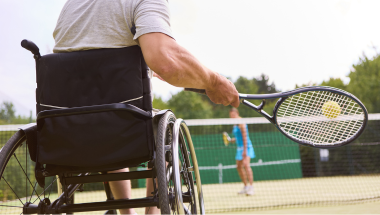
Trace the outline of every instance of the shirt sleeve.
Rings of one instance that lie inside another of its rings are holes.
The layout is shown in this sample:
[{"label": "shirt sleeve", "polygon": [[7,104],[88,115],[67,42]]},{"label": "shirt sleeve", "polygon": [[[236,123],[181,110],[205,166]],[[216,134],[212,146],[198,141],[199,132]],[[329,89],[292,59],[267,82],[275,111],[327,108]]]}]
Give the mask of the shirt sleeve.
[{"label": "shirt sleeve", "polygon": [[141,36],[145,34],[150,33],[157,32],[166,34],[174,39],[171,29],[170,22],[170,14],[168,2],[165,0],[142,0],[138,2],[134,11],[134,16],[133,18],[136,29],[136,33],[133,39],[136,40]]}]

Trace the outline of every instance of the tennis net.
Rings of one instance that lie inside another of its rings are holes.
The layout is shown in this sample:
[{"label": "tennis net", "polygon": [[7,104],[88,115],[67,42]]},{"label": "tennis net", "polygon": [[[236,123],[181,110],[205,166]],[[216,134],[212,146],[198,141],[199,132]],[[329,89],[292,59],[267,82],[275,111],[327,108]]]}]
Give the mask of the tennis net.
[{"label": "tennis net", "polygon": [[[353,143],[336,149],[318,149],[300,145],[286,138],[271,124],[265,119],[260,117],[235,119],[208,119],[186,120],[190,130],[195,147],[198,162],[202,181],[206,212],[211,213],[245,210],[253,210],[290,207],[297,206],[352,204],[360,202],[380,201],[380,114],[370,114],[368,123],[364,133]],[[224,145],[221,133],[226,132],[232,137],[232,127],[238,124],[247,124],[250,138],[254,149],[255,157],[250,160],[250,167],[253,172],[254,178],[253,186],[255,194],[250,196],[236,194],[244,187],[242,181],[238,174],[235,156],[237,149],[235,144]],[[105,201],[105,194],[101,183],[87,184],[84,187],[85,192],[79,193],[75,202]],[[0,148],[16,132],[21,125],[0,125]],[[132,180],[132,197],[136,198],[145,196],[145,180]],[[7,184],[0,182],[0,202],[12,201],[12,192],[7,189]],[[26,180],[13,174],[9,183],[15,183],[19,180]],[[56,195],[56,186],[52,190],[52,195]],[[144,214],[143,210],[137,210],[138,214]]]}]

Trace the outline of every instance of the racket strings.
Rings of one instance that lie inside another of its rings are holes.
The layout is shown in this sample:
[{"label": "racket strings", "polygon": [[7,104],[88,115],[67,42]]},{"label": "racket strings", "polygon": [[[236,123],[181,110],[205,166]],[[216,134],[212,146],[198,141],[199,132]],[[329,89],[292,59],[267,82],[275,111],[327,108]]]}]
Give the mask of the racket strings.
[{"label": "racket strings", "polygon": [[[317,145],[332,144],[344,141],[353,136],[360,130],[364,122],[364,112],[360,105],[350,98],[344,95],[334,93],[327,91],[310,91],[291,96],[282,103],[277,112],[277,119],[279,127],[287,134],[299,140],[310,142]],[[323,108],[327,101],[334,105],[327,108]]]},{"label": "racket strings", "polygon": [[[329,122],[323,121],[321,121],[317,124],[316,124],[314,129],[311,129],[311,136],[314,135],[319,131],[323,135],[317,136],[319,141],[324,142],[328,141],[328,139],[326,138],[329,134],[329,128],[332,132],[330,134],[331,138],[337,139],[335,138],[340,135],[342,135],[338,132],[336,132],[338,127],[343,125],[340,125],[342,124],[338,122],[334,122],[329,126],[325,124]],[[342,96],[340,94],[338,97],[332,98],[331,96],[327,96],[325,91],[321,96],[321,99],[318,99],[317,102],[318,106],[321,106],[324,102],[324,100],[332,101],[336,102],[340,102],[341,103],[346,101],[342,100]],[[302,133],[299,137],[300,138],[305,137]],[[330,114],[329,112],[324,111],[325,113],[323,114]],[[303,138],[306,139],[312,140],[311,138]],[[342,130],[346,130],[342,126]]]}]

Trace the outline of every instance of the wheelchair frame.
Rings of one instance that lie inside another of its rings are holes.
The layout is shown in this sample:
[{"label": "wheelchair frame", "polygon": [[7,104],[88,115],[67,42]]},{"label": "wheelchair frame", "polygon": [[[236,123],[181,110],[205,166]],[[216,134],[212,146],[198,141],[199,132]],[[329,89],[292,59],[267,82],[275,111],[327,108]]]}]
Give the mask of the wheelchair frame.
[{"label": "wheelchair frame", "polygon": [[[183,205],[195,200],[200,211],[196,213],[204,214],[205,212],[200,176],[194,148],[188,128],[184,120],[180,119],[167,123],[170,116],[175,116],[169,111],[161,111],[154,119],[156,140],[158,137],[157,133],[163,130],[158,124],[164,122],[167,127],[172,126],[172,138],[165,136],[163,141],[157,140],[157,143],[165,143],[168,139],[172,139],[170,145],[163,145],[164,154],[156,156],[154,160],[149,161],[148,166],[153,168],[151,170],[137,171],[118,173],[110,173],[95,175],[88,173],[82,173],[76,176],[60,174],[59,176],[63,189],[63,193],[55,200],[52,203],[49,198],[44,198],[37,205],[27,201],[23,207],[23,214],[54,214],[69,213],[107,210],[106,214],[117,214],[115,209],[121,209],[156,206],[161,208],[159,195],[160,189],[156,185],[155,179],[153,181],[155,189],[154,196],[136,199],[126,199],[114,200],[108,182],[111,181],[149,178],[154,178],[161,174],[156,171],[158,170],[155,164],[160,159],[164,161],[168,160],[168,152],[172,155],[170,159],[174,161],[180,160],[177,153],[180,148],[186,145],[185,137],[188,144],[189,153],[192,158],[193,166],[186,167],[191,179],[193,178],[192,173],[195,173],[197,192],[195,197],[194,189],[192,194],[188,192],[184,194],[181,189],[183,180],[180,176],[181,172],[176,170],[180,169],[178,162],[173,162],[173,166],[170,170],[174,184],[174,192],[168,194],[169,206],[171,210],[180,214],[191,214],[195,211],[190,211]],[[80,191],[82,185],[86,183],[93,183],[95,182],[104,182],[107,200],[102,202],[97,202],[74,204],[73,199],[75,192]],[[21,129],[14,135],[0,151],[0,159],[1,177],[6,166],[7,162],[17,149],[27,137]],[[165,173],[161,172],[167,177],[168,169]],[[33,122],[29,127],[36,126]]]},{"label": "wheelchair frame", "polygon": [[[45,189],[45,184],[43,187],[43,192],[38,194],[36,188],[37,182],[33,186],[25,171],[16,156],[15,151],[20,147],[30,134],[27,130],[36,130],[36,124],[32,123],[22,128],[20,131],[16,132],[0,151],[0,180],[3,179],[17,196],[17,194],[4,178],[4,171],[8,163],[13,155],[16,159],[33,189],[29,202],[26,201],[29,197],[26,193],[25,204],[19,199],[22,204],[22,213],[27,214],[54,214],[96,211],[107,210],[106,214],[117,214],[116,209],[147,207],[157,206],[161,209],[161,213],[167,214],[176,213],[180,214],[205,213],[201,182],[195,151],[189,130],[184,120],[175,118],[174,114],[169,110],[164,110],[157,113],[153,118],[153,132],[156,145],[152,160],[147,161],[149,170],[115,173],[104,173],[93,175],[89,172],[84,172],[74,176],[73,173],[58,173],[59,182],[62,186],[63,192],[57,199],[51,202],[49,198],[40,198],[46,191],[49,187]],[[108,181],[115,181],[137,179],[143,179],[145,178],[157,178],[157,181],[152,179],[154,189],[153,196],[136,199],[124,199],[114,200]],[[97,182],[104,182],[104,184],[107,200],[102,202],[97,202],[74,204],[74,193],[83,190],[82,187],[84,183],[94,183]],[[35,59],[40,58],[39,49],[34,43],[24,40],[21,45],[33,53]],[[39,183],[38,177],[47,177],[53,175],[36,168],[34,176]],[[34,191],[40,200],[37,205],[31,202]],[[182,184],[186,185],[187,190],[184,193]],[[190,209],[183,204],[190,203]],[[26,157],[29,156],[26,148]],[[194,183],[197,189],[195,192]],[[28,186],[27,181],[26,192]]]}]

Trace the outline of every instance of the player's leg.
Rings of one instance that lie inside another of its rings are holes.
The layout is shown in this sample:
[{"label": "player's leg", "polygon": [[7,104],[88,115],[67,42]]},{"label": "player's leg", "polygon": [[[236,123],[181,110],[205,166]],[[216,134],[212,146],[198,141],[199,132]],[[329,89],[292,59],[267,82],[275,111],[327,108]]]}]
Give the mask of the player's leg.
[{"label": "player's leg", "polygon": [[237,168],[238,173],[241,179],[244,184],[244,186],[242,190],[237,193],[239,194],[246,194],[247,184],[247,179],[246,174],[243,167],[243,160],[236,160]]},{"label": "player's leg", "polygon": [[245,187],[247,184],[247,178],[245,170],[244,172],[243,160],[238,160],[236,161],[237,165],[237,170],[240,177]]},{"label": "player's leg", "polygon": [[[153,184],[152,178],[147,178],[146,181],[146,186],[147,190],[146,191],[146,195],[147,197],[152,196],[153,196],[154,189]],[[156,207],[146,207],[145,210],[145,214],[160,214],[160,209],[159,209]]]},{"label": "player's leg", "polygon": [[253,183],[253,174],[252,170],[250,166],[250,159],[252,159],[248,156],[247,155],[243,161],[243,167],[247,177],[247,180],[251,186]]},{"label": "player's leg", "polygon": [[243,160],[242,163],[244,170],[244,171],[246,174],[247,180],[249,183],[250,184],[246,186],[247,189],[246,194],[248,195],[252,195],[254,194],[253,183],[253,174],[252,170],[250,166],[250,156],[246,156]]},{"label": "player's leg", "polygon": [[[131,197],[131,181],[129,180],[123,180],[121,181],[110,181],[109,184],[113,195],[115,199],[115,200],[120,199],[130,199]],[[119,209],[121,215],[122,214],[136,214],[135,210],[133,209]],[[116,170],[112,171],[107,172],[109,173],[115,173],[124,172],[128,172],[129,170],[128,168],[125,168],[123,169]]]}]

